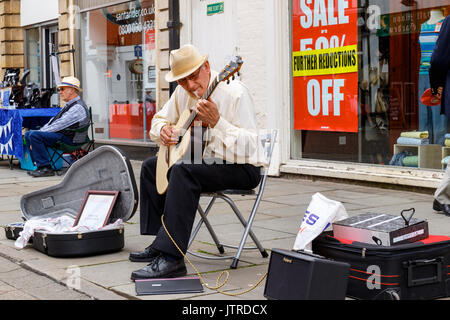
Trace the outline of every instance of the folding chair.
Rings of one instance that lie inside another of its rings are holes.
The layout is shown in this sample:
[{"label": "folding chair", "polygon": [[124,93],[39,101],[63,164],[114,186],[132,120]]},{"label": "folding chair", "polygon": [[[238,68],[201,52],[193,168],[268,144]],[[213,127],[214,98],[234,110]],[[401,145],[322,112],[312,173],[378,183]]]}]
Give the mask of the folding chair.
[{"label": "folding chair", "polygon": [[82,143],[74,145],[67,144],[61,141],[57,141],[54,145],[47,148],[47,152],[53,169],[56,170],[56,162],[61,159],[70,167],[72,163],[67,160],[63,157],[63,154],[72,153],[79,151],[83,154],[95,149],[94,142],[94,136],[92,116],[92,110],[89,106],[89,124],[85,127],[77,129],[66,129],[74,132],[86,132],[91,128],[91,139],[88,134],[86,137],[86,140]]},{"label": "folding chair", "polygon": [[[243,250],[258,249],[264,258],[268,257],[268,254],[254,234],[251,229],[253,222],[265,188],[267,177],[268,169],[265,169],[258,188],[250,190],[226,190],[209,193],[202,193],[200,197],[210,197],[205,210],[199,204],[198,209],[200,220],[192,231],[188,245],[189,248],[204,223],[221,255],[225,252],[224,247],[231,248],[236,250],[235,254],[231,256],[216,256],[210,255],[208,256],[187,250],[192,255],[202,258],[214,260],[225,259],[233,259],[230,269],[236,269],[241,254]],[[207,218],[209,212],[218,198],[223,199],[231,208],[245,229],[241,238],[239,246],[235,246],[221,243]],[[247,222],[233,200],[229,196],[231,195],[252,196],[257,195]],[[260,137],[260,141],[264,149],[269,165],[271,160],[273,150],[276,139],[277,131],[273,129],[271,132]],[[249,235],[257,247],[246,247],[244,246]]]}]

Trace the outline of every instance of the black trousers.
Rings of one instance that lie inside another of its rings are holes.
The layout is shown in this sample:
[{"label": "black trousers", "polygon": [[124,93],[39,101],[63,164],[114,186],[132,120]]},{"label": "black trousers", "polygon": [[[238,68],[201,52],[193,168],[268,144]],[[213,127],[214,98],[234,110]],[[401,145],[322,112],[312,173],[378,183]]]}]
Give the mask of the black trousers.
[{"label": "black trousers", "polygon": [[152,157],[145,160],[142,165],[140,179],[140,193],[141,197],[140,210],[140,230],[142,235],[157,235],[151,247],[165,253],[178,257],[182,257],[181,253],[176,248],[166,233],[161,223],[161,217],[164,213],[164,224],[182,251],[186,252],[200,197],[201,192],[210,192],[228,189],[253,189],[259,184],[261,177],[261,168],[248,164],[206,164],[212,162],[206,161],[201,164],[195,164],[177,163],[170,168],[168,175],[169,186],[165,194],[159,195],[156,189],[156,167],[157,157]]}]

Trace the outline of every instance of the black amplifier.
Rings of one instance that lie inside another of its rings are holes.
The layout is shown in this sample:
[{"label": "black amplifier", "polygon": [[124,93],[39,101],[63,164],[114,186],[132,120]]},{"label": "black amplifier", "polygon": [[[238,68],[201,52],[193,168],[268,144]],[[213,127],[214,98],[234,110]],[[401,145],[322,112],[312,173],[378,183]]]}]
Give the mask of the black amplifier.
[{"label": "black amplifier", "polygon": [[269,269],[264,290],[264,295],[267,299],[282,300],[341,300],[345,299],[350,265],[347,263],[330,260],[320,256],[304,252],[300,252],[277,249],[272,249],[269,265]]}]

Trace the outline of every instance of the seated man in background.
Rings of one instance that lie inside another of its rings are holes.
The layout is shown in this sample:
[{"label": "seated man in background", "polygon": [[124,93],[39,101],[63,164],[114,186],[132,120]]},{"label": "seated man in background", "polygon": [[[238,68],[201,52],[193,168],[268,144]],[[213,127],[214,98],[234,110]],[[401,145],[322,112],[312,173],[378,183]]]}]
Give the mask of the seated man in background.
[{"label": "seated man in background", "polygon": [[62,110],[46,124],[38,130],[31,130],[25,133],[25,139],[27,147],[29,148],[32,161],[36,166],[38,170],[28,172],[31,176],[36,177],[53,176],[55,173],[52,168],[51,163],[46,148],[53,145],[59,140],[67,144],[74,145],[82,143],[86,140],[87,131],[83,132],[75,132],[73,129],[83,128],[89,125],[89,112],[86,105],[79,95],[81,91],[79,79],[73,77],[64,77],[58,88],[61,98],[66,104]]}]

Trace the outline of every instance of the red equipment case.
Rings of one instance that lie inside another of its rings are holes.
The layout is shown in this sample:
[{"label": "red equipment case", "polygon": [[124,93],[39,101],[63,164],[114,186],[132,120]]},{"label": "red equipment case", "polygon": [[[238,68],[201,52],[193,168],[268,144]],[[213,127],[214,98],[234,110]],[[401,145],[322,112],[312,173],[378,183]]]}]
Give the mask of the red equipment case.
[{"label": "red equipment case", "polygon": [[330,259],[349,263],[351,267],[348,281],[347,296],[356,299],[408,300],[431,299],[443,298],[450,295],[450,237],[431,235],[427,238],[413,243],[390,246],[381,246],[335,238],[332,236],[332,232],[324,232],[313,241],[313,252]]}]

